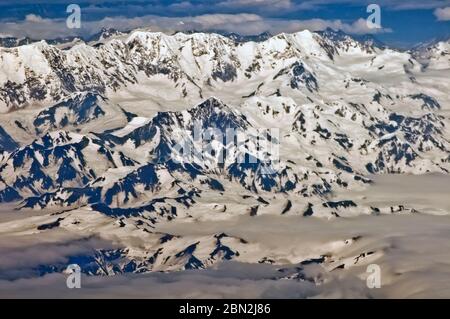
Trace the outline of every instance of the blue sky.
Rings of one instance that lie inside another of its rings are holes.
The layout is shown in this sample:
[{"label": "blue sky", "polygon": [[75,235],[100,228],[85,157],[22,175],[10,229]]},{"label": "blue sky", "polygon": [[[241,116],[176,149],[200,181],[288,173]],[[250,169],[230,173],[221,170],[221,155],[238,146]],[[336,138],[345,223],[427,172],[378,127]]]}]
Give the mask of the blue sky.
[{"label": "blue sky", "polygon": [[[9,1],[0,1],[0,35],[29,36],[35,38],[54,38],[78,34],[87,35],[95,32],[102,27],[114,27],[118,29],[130,29],[138,27],[149,27],[154,30],[172,31],[193,29],[203,31],[219,30],[247,34],[255,34],[267,31],[274,33],[299,31],[303,29],[320,30],[330,27],[354,34],[361,34],[375,31],[366,28],[365,20],[369,15],[366,10],[368,4],[373,3],[380,5],[382,29],[376,30],[377,37],[391,46],[402,47],[409,47],[416,43],[438,38],[450,36],[450,0],[381,0],[377,1],[351,0],[221,0],[214,1],[206,0],[132,0],[128,1],[118,0],[62,0],[46,1],[22,0],[19,4]],[[67,17],[66,6],[72,3],[80,5],[82,16],[82,29],[68,29],[64,23]]]}]

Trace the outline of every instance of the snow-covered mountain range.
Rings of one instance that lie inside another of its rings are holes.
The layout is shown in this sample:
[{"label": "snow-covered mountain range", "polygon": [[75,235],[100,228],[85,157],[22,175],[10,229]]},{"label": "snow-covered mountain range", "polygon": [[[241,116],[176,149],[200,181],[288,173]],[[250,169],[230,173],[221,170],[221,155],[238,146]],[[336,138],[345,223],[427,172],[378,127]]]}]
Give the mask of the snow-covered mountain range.
[{"label": "snow-covered mountain range", "polygon": [[[200,33],[170,35],[141,31],[101,35],[89,43],[79,42],[64,48],[43,41],[0,50],[0,201],[24,214],[32,210],[49,212],[25,225],[4,225],[8,231],[17,226],[23,232],[45,232],[60,229],[81,234],[94,234],[116,241],[118,248],[98,250],[87,256],[72,255],[61,264],[41,265],[35,270],[41,273],[60,271],[69,263],[81,263],[84,273],[104,275],[126,272],[166,271],[208,267],[222,260],[268,263],[316,263],[332,265],[338,262],[333,255],[325,255],[330,246],[315,254],[299,255],[263,249],[255,242],[223,233],[214,233],[209,236],[183,236],[165,232],[160,225],[197,220],[225,221],[233,216],[288,215],[333,218],[370,214],[412,213],[420,210],[407,204],[398,206],[367,206],[350,197],[336,198],[335,193],[367,188],[374,174],[403,174],[450,173],[449,97],[450,85],[450,42],[441,42],[409,52],[401,52],[388,48],[371,38],[353,38],[341,32],[327,31],[315,33],[307,31],[248,39],[234,36]],[[228,129],[238,130],[248,138],[241,146],[216,138],[200,141],[193,135],[197,124],[203,134],[212,129],[225,135]],[[267,161],[268,152],[261,152],[262,144],[276,143],[280,159]],[[194,155],[186,159],[181,155],[180,144],[192,146]],[[347,238],[332,247],[337,252],[358,239]],[[137,246],[132,237],[140,238],[145,244]],[[278,133],[261,134],[268,129]],[[226,161],[217,160],[226,153]]]}]

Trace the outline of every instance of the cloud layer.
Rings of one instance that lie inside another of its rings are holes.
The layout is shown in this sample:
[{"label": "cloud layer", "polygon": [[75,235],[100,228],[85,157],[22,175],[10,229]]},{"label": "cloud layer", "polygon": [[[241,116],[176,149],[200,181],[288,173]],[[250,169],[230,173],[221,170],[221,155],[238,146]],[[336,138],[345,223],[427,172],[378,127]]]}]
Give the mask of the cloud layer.
[{"label": "cloud layer", "polygon": [[375,1],[369,0],[219,0],[215,1],[205,0],[83,0],[79,2],[82,9],[82,29],[69,29],[66,25],[66,7],[73,0],[59,0],[49,1],[24,0],[16,4],[6,1],[0,0],[0,36],[30,37],[34,39],[51,39],[72,36],[87,36],[97,33],[102,27],[118,29],[122,31],[145,27],[155,31],[165,31],[169,33],[176,31],[220,31],[235,32],[244,35],[254,35],[266,32],[277,34],[283,32],[291,33],[304,30],[319,31],[328,28],[338,29],[350,34],[386,33],[380,36],[380,40],[392,46],[410,47],[420,42],[424,42],[437,37],[445,38],[450,34],[446,29],[449,19],[450,0],[432,0],[428,1],[406,0],[379,0],[375,2],[381,6],[382,29],[369,29],[365,20],[369,15],[365,7]]},{"label": "cloud layer", "polygon": [[309,19],[305,20],[266,18],[256,14],[208,14],[196,16],[178,17],[164,17],[151,15],[133,18],[121,17],[107,17],[97,21],[82,21],[80,29],[71,29],[67,27],[65,19],[47,19],[33,14],[27,15],[24,21],[0,23],[0,29],[4,35],[20,37],[28,37],[36,39],[44,38],[49,39],[71,36],[77,36],[93,34],[102,28],[113,28],[121,30],[129,30],[142,27],[147,27],[154,31],[163,31],[167,32],[196,30],[197,31],[222,31],[233,32],[245,35],[253,35],[268,32],[275,34],[286,32],[290,33],[304,30],[319,31],[331,28],[353,34],[360,34],[390,32],[390,29],[373,29],[369,28],[365,19],[359,19],[351,23],[346,23],[339,19],[332,20],[318,19]]},{"label": "cloud layer", "polygon": [[436,16],[439,21],[450,21],[450,7],[447,7],[443,8],[439,8],[434,11],[435,16]]}]

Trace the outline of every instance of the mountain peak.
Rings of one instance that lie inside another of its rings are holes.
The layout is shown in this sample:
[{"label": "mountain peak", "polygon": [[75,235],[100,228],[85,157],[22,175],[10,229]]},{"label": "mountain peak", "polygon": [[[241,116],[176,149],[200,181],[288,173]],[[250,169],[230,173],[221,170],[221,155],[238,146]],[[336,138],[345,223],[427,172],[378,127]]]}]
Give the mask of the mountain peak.
[{"label": "mountain peak", "polygon": [[125,34],[124,33],[117,30],[118,29],[111,28],[107,28],[103,27],[99,32],[89,37],[86,41],[86,42],[99,41],[105,40],[115,36],[121,35]]},{"label": "mountain peak", "polygon": [[221,112],[225,111],[226,112],[230,111],[231,113],[231,110],[223,101],[216,97],[212,96],[190,109],[190,113],[191,112],[197,115],[204,114],[209,114]]},{"label": "mountain peak", "polygon": [[384,49],[386,45],[375,37],[373,34],[353,35],[348,34],[341,30],[336,30],[329,27],[323,31],[316,32],[320,35],[336,43],[355,42],[367,47],[376,47]]},{"label": "mountain peak", "polygon": [[330,39],[330,40],[341,41],[348,39],[351,36],[339,29],[334,29],[330,27],[327,27],[326,29],[322,31],[318,31],[317,33],[326,37]]}]

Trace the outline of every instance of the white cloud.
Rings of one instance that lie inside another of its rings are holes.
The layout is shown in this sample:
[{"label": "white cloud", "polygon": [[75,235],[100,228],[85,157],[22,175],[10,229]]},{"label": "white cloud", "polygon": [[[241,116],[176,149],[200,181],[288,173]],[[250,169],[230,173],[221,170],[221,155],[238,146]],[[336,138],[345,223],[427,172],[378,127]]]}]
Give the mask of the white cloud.
[{"label": "white cloud", "polygon": [[224,0],[226,1],[219,2],[218,5],[220,7],[238,8],[247,7],[265,7],[269,6],[273,9],[288,9],[293,7],[295,5],[289,0]]},{"label": "white cloud", "polygon": [[389,33],[393,31],[389,28],[373,28],[369,27],[369,26],[366,19],[361,18],[356,21],[350,25],[348,25],[344,24],[339,28],[345,32],[353,34],[365,34],[384,33]]},{"label": "white cloud", "polygon": [[[0,297],[17,298],[102,298],[221,298],[304,298],[318,296],[326,292],[336,298],[350,297],[371,296],[370,290],[366,286],[364,281],[354,276],[347,276],[345,281],[331,280],[319,286],[310,281],[286,280],[273,280],[284,275],[276,270],[276,266],[261,264],[252,264],[240,263],[231,261],[218,264],[215,268],[167,273],[154,272],[146,274],[134,274],[110,276],[82,276],[82,289],[67,290],[65,283],[66,277],[62,274],[51,274],[41,277],[25,278],[13,281],[0,280]],[[303,272],[310,276],[320,272],[320,266],[309,264]],[[324,277],[333,279],[335,278],[327,274],[320,274]]]},{"label": "white cloud", "polygon": [[95,249],[107,249],[115,247],[110,242],[94,237],[80,238],[69,233],[57,232],[45,234],[39,238],[41,239],[36,241],[36,235],[24,235],[19,239],[8,236],[3,236],[0,245],[0,254],[2,257],[0,260],[0,279],[12,280],[35,273],[34,269],[40,265],[45,265],[63,263],[67,263],[70,256],[87,255],[92,255]]},{"label": "white cloud", "polygon": [[51,22],[51,20],[45,19],[37,15],[33,14],[27,14],[25,17],[25,21],[28,22],[40,23]]},{"label": "white cloud", "polygon": [[107,17],[98,21],[82,21],[81,29],[71,29],[67,28],[65,19],[45,19],[36,15],[28,15],[25,20],[14,22],[0,22],[0,29],[3,33],[21,37],[27,36],[34,39],[50,39],[71,36],[92,34],[98,32],[102,27],[129,30],[142,27],[148,27],[153,30],[169,32],[193,30],[204,31],[216,30],[239,33],[243,35],[253,35],[268,31],[273,34],[285,32],[290,33],[304,30],[319,31],[329,28],[338,29],[351,34],[379,33],[392,31],[388,29],[370,29],[364,19],[359,19],[352,23],[345,23],[338,19],[334,20],[315,19],[301,20],[292,19],[290,20],[266,18],[256,14],[210,14],[182,17],[165,17],[150,15],[132,18],[122,17]]},{"label": "white cloud", "polygon": [[436,16],[439,21],[450,21],[450,7],[447,7],[443,8],[439,8],[434,11],[435,16]]}]

